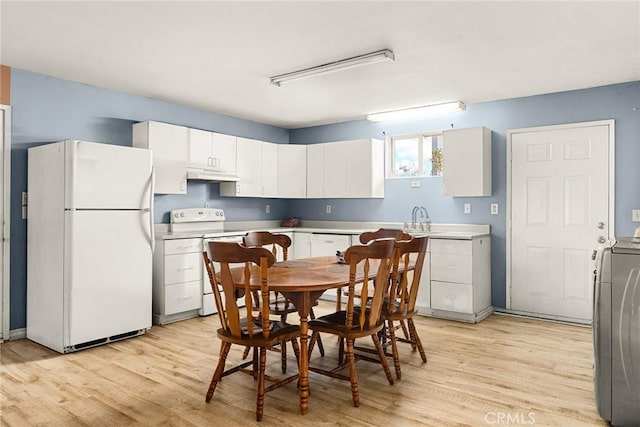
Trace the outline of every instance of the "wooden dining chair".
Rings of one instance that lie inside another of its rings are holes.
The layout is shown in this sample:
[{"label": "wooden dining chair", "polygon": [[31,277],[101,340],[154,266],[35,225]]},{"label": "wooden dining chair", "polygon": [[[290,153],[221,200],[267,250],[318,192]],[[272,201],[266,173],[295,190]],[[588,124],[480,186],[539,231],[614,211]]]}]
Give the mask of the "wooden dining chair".
[{"label": "wooden dining chair", "polygon": [[[429,237],[421,237],[406,241],[397,241],[395,245],[395,252],[388,295],[388,301],[383,310],[383,316],[387,324],[386,332],[391,344],[396,377],[401,379],[401,370],[397,345],[398,341],[411,344],[413,351],[418,350],[424,364],[428,361],[414,323],[413,318],[416,314],[415,306]],[[403,339],[395,335],[395,321],[402,322],[407,321],[409,336]],[[416,263],[412,271],[409,267],[412,262]],[[400,274],[400,270],[406,273]]]},{"label": "wooden dining chair", "polygon": [[[222,327],[217,330],[217,336],[222,342],[218,363],[206,395],[206,402],[210,402],[221,378],[232,373],[240,371],[250,373],[257,381],[256,419],[260,422],[263,416],[264,397],[266,393],[298,379],[298,374],[279,380],[265,375],[266,363],[266,350],[277,345],[283,347],[290,341],[299,362],[300,353],[297,339],[300,334],[298,325],[292,325],[278,321],[271,321],[268,314],[269,296],[268,268],[274,264],[275,258],[271,252],[263,248],[247,248],[237,243],[223,242],[209,242],[209,254],[204,250],[203,257]],[[254,358],[235,367],[225,370],[226,359],[232,344],[254,348]],[[245,263],[242,278],[244,289],[245,307],[240,307],[235,298],[223,297],[223,295],[234,295],[236,288],[230,265],[235,263]],[[253,293],[250,286],[252,280],[260,284],[261,311],[259,316],[254,317],[252,307]],[[265,380],[275,381],[270,387],[265,387]],[[220,263],[220,272],[215,271],[214,262]],[[244,369],[253,364],[251,371]],[[259,349],[259,359],[255,357]]]},{"label": "wooden dining chair", "polygon": [[[391,239],[373,241],[368,245],[357,245],[349,247],[345,254],[345,260],[349,266],[348,300],[346,309],[309,321],[309,329],[313,331],[309,346],[310,355],[319,333],[326,333],[335,335],[346,340],[346,362],[341,361],[338,367],[332,370],[327,370],[316,367],[309,366],[309,370],[317,373],[344,380],[350,381],[353,401],[354,406],[359,406],[359,395],[357,377],[355,366],[354,341],[358,338],[370,336],[373,341],[386,376],[390,384],[394,382],[377,333],[382,329],[384,322],[382,315],[382,309],[390,278],[395,241]],[[363,282],[362,296],[365,301],[368,297],[369,272],[377,266],[375,285],[368,307],[357,310],[354,303],[356,283]],[[349,376],[342,375],[338,372],[348,366],[349,370]]]},{"label": "wooden dining chair", "polygon": [[[290,238],[284,234],[277,234],[266,231],[254,231],[246,233],[243,237],[243,244],[248,247],[264,247],[270,250],[277,261],[279,252],[281,252],[283,261],[288,261],[288,250],[292,243]],[[286,298],[281,294],[274,292],[272,297],[269,302],[269,315],[280,316],[281,322],[286,322],[288,314],[293,313],[297,313],[297,308]],[[286,347],[282,347],[282,358],[283,374],[286,370]],[[324,356],[324,347],[320,338],[318,341],[318,347],[321,355]],[[314,319],[315,315],[312,307],[309,318]],[[246,350],[244,358],[249,354]],[[314,305],[318,306],[317,300]]]},{"label": "wooden dining chair", "polygon": [[[361,244],[366,244],[374,240],[380,239],[391,238],[397,240],[411,240],[412,236],[398,229],[392,229],[380,228],[377,230],[364,232],[359,235],[359,240]],[[341,300],[342,295],[346,295],[348,291],[338,289],[337,294],[336,309],[337,311],[341,310],[342,301]],[[356,297],[359,298],[359,288],[356,292]],[[368,294],[371,295],[372,288],[370,287]]]},{"label": "wooden dining chair", "polygon": [[[265,247],[272,252],[277,261],[280,251],[284,261],[288,260],[288,250],[292,243],[291,239],[286,234],[276,234],[266,231],[256,231],[246,233],[243,237],[243,244],[248,247]],[[269,306],[269,314],[280,316],[281,321],[285,322],[288,314],[297,311],[290,301],[280,294],[274,293],[274,297],[270,299]]]},{"label": "wooden dining chair", "polygon": [[404,240],[411,240],[412,236],[399,229],[392,229],[380,228],[375,231],[370,231],[361,233],[359,237],[360,244],[366,244],[373,240],[385,238],[392,238],[397,241]]},{"label": "wooden dining chair", "polygon": [[[413,236],[399,229],[380,228],[375,231],[369,231],[361,233],[359,237],[360,244],[366,244],[374,240],[387,238],[391,238],[397,241],[406,240],[411,240]],[[409,339],[409,333],[404,321],[400,321],[399,325],[402,329],[406,339]],[[343,343],[340,343],[339,357],[342,357],[343,353]],[[383,337],[383,348],[386,348],[386,333],[382,335]],[[340,296],[338,296],[337,309],[338,311],[340,308]],[[356,289],[356,297],[360,297],[360,291]],[[370,284],[369,295],[371,295],[371,286]]]}]

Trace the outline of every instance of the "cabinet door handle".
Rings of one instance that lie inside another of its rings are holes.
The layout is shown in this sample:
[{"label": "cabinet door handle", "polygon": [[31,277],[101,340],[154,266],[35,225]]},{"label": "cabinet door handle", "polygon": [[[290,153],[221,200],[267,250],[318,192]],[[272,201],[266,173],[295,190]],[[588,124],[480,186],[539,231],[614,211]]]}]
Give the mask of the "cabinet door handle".
[{"label": "cabinet door handle", "polygon": [[195,268],[193,267],[185,267],[183,268],[178,268],[178,271],[185,271],[192,270]]},{"label": "cabinet door handle", "polygon": [[186,296],[181,296],[180,299],[185,300],[193,298],[193,296],[191,295],[184,295]]}]

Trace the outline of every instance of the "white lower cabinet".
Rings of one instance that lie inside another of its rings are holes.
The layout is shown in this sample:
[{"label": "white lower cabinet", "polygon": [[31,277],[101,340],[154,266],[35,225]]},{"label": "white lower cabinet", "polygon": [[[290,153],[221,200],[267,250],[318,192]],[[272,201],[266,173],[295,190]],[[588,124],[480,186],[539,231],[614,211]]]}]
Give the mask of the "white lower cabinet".
[{"label": "white lower cabinet", "polygon": [[301,232],[294,232],[292,242],[293,250],[291,254],[291,259],[296,259],[307,258],[311,256],[310,239],[313,233]]},{"label": "white lower cabinet", "polygon": [[311,257],[327,256],[331,256],[335,255],[337,251],[344,251],[351,246],[351,235],[325,234],[312,234],[310,241],[310,249]]},{"label": "white lower cabinet", "polygon": [[293,235],[293,258],[298,259],[303,258],[325,256],[332,256],[336,254],[336,251],[345,251],[348,247],[352,245],[352,239],[351,235],[345,234],[328,234],[304,232],[295,232]]},{"label": "white lower cabinet", "polygon": [[159,240],[154,253],[153,272],[153,321],[157,324],[163,324],[196,316],[202,304],[202,280],[203,276],[202,243],[202,238],[192,238],[190,239]]},{"label": "white lower cabinet", "polygon": [[491,299],[490,238],[486,236],[467,240],[441,239],[430,239],[429,250],[423,269],[421,282],[416,305],[419,313],[439,317],[477,323],[492,313]]}]

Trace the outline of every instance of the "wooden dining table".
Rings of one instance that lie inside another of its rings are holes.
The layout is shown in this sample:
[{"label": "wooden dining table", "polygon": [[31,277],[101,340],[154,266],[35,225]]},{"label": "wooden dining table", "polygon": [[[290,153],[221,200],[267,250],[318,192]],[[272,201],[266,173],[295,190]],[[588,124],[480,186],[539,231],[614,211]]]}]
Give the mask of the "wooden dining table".
[{"label": "wooden dining table", "polygon": [[[341,288],[349,284],[349,265],[337,263],[335,256],[327,256],[276,262],[269,270],[269,290],[281,293],[294,304],[298,312],[300,320],[300,347],[299,382],[300,408],[301,414],[308,413],[309,384],[308,353],[308,320],[311,308],[321,295],[329,289]],[[231,269],[238,290],[245,286],[242,279],[243,267]],[[260,290],[259,275],[251,274],[251,289]],[[371,267],[369,271],[369,278],[373,279],[377,272],[377,260],[371,260]],[[361,282],[364,278],[363,270],[359,269],[356,273],[356,280]]]}]

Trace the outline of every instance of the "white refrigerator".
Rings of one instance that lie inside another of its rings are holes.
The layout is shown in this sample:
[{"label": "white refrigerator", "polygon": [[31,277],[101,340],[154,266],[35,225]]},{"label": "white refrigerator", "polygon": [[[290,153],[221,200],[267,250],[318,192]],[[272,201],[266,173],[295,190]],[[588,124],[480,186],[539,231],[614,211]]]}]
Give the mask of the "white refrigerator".
[{"label": "white refrigerator", "polygon": [[68,140],[28,149],[27,293],[27,338],[61,353],[65,353],[145,333],[151,327],[152,313],[153,175],[151,151],[144,149],[72,140]]}]

